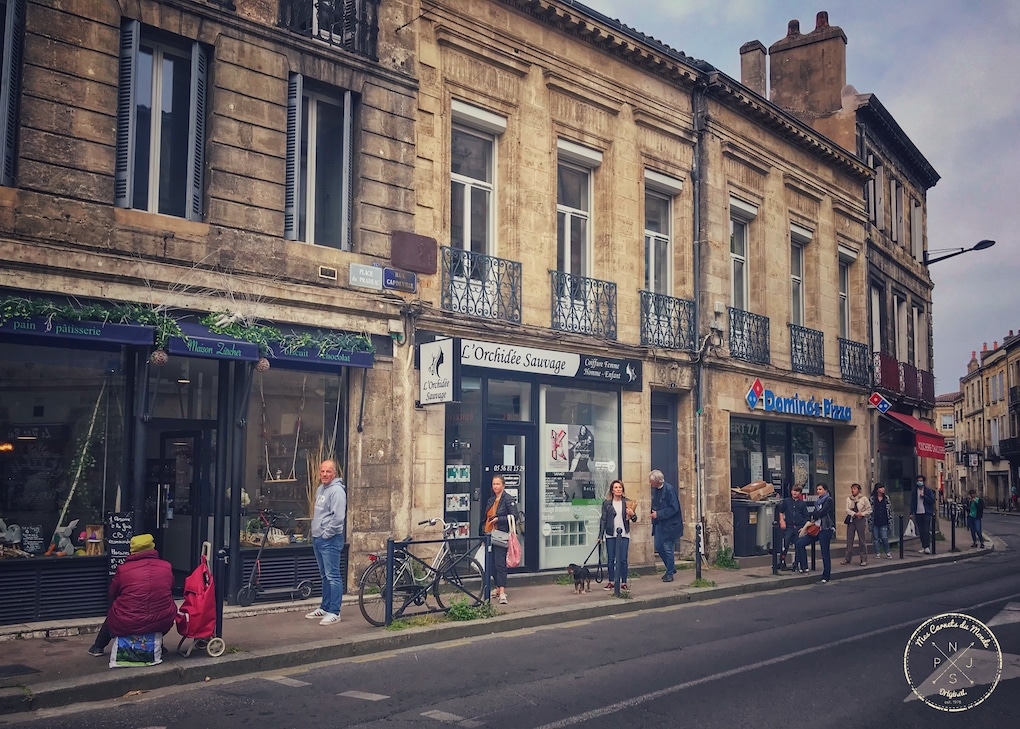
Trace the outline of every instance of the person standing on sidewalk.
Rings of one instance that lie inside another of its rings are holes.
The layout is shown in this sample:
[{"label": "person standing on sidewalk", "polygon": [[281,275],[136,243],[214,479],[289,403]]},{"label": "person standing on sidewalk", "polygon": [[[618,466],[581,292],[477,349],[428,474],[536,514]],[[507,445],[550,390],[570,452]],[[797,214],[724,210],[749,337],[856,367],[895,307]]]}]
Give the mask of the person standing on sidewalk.
[{"label": "person standing on sidewalk", "polygon": [[[519,520],[519,514],[514,497],[505,493],[505,483],[502,475],[492,476],[491,485],[492,495],[489,499],[484,514],[484,520],[481,533],[488,534],[496,530],[510,532],[510,515]],[[491,565],[498,604],[509,604],[506,590],[507,580],[507,546],[491,542]]]},{"label": "person standing on sidewalk", "polygon": [[[634,501],[626,499],[624,486],[621,480],[614,480],[611,485],[609,497],[603,501],[600,525],[600,538],[605,538],[608,566],[608,581],[602,589],[611,590],[615,588],[616,580],[619,580],[621,590],[630,590],[627,584],[628,570],[629,534],[630,524],[637,521],[635,510],[636,505]],[[620,566],[618,575],[615,570],[618,556]]]},{"label": "person standing on sidewalk", "polygon": [[933,519],[935,512],[935,496],[934,491],[926,486],[925,476],[918,475],[916,479],[915,487],[911,493],[910,509],[922,546],[919,551],[925,554],[931,554],[930,544]]},{"label": "person standing on sidewalk", "polygon": [[673,582],[675,571],[675,551],[677,540],[683,536],[683,517],[676,487],[665,482],[663,471],[656,469],[649,473],[649,484],[651,488],[651,518],[654,549],[663,561],[665,568],[665,573],[661,579],[665,582]]},{"label": "person standing on sidewalk", "polygon": [[867,566],[867,541],[866,536],[868,517],[872,512],[870,500],[862,494],[862,488],[860,484],[854,482],[851,486],[851,493],[846,500],[846,515],[845,522],[847,526],[846,537],[846,546],[843,564],[850,564],[853,555],[855,536],[859,545],[861,566]]},{"label": "person standing on sidewalk", "polygon": [[819,543],[823,565],[823,571],[820,582],[824,584],[829,582],[831,578],[831,555],[830,551],[831,543],[835,530],[835,506],[834,501],[829,492],[827,484],[817,483],[816,488],[817,501],[810,520],[818,524],[820,528],[819,534],[813,537],[808,535],[799,538],[796,543],[799,563],[807,565],[806,546],[815,540]]},{"label": "person standing on sidewalk", "polygon": [[311,524],[312,545],[322,583],[322,596],[320,607],[306,614],[307,619],[319,619],[319,625],[329,625],[340,622],[340,612],[343,593],[343,581],[340,564],[345,538],[347,503],[345,487],[337,472],[335,461],[326,459],[320,466],[320,484],[317,488]]},{"label": "person standing on sidewalk", "polygon": [[[779,514],[779,522],[783,535],[783,548],[780,569],[787,569],[787,555],[790,548],[794,546],[800,530],[808,521],[807,505],[803,497],[802,488],[799,484],[794,484],[791,488],[791,494],[781,502]],[[807,564],[800,564],[796,551],[792,571],[797,572],[806,572]]]},{"label": "person standing on sidewalk", "polygon": [[979,497],[975,489],[970,489],[968,493],[967,514],[968,512],[968,524],[972,538],[972,547],[977,547],[979,542],[982,549],[986,546],[983,538],[982,523],[983,518],[984,502],[983,498]]},{"label": "person standing on sidewalk", "polygon": [[879,482],[875,487],[872,500],[873,542],[876,558],[884,554],[886,558],[891,559],[889,536],[891,521],[891,512],[890,503],[887,497],[885,487]]}]

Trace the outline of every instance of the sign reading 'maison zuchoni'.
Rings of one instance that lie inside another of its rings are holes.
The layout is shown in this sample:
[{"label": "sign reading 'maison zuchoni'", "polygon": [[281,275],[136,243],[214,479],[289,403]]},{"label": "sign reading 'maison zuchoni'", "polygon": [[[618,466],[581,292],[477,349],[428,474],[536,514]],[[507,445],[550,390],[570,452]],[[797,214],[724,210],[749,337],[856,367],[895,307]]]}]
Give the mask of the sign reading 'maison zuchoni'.
[{"label": "sign reading 'maison zuchoni'", "polygon": [[469,340],[462,340],[460,354],[463,365],[555,376],[604,383],[630,390],[641,390],[641,362],[637,360],[618,359],[512,345]]}]

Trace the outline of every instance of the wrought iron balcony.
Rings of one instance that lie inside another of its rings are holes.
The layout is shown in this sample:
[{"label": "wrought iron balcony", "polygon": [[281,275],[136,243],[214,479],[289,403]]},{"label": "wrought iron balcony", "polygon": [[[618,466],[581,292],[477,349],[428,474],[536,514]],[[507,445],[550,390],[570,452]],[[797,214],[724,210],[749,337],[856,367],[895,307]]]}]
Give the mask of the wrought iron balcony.
[{"label": "wrought iron balcony", "polygon": [[729,348],[731,357],[759,364],[770,364],[770,321],[768,317],[729,307]]},{"label": "wrought iron balcony", "polygon": [[695,307],[693,301],[642,290],[640,294],[641,298],[641,345],[689,351],[694,351],[696,347],[695,321],[694,317]]},{"label": "wrought iron balcony", "polygon": [[823,375],[825,371],[824,362],[824,332],[789,323],[791,339],[791,364],[794,371],[805,374]]},{"label": "wrought iron balcony", "polygon": [[552,287],[552,328],[556,330],[581,333],[613,340],[617,339],[617,295],[615,283],[574,275],[559,271],[550,271]]},{"label": "wrought iron balcony", "polygon": [[990,445],[985,448],[985,459],[988,461],[996,461],[1000,460],[999,447],[998,445]]},{"label": "wrought iron balcony", "polygon": [[1011,386],[1008,391],[1008,399],[1009,407],[1015,407],[1020,406],[1020,386]]},{"label": "wrought iron balcony", "polygon": [[871,374],[868,345],[839,337],[841,378],[849,383],[868,387],[871,383]]},{"label": "wrought iron balcony", "polygon": [[884,389],[893,393],[902,393],[902,388],[900,378],[900,371],[898,361],[892,356],[879,352],[873,352],[874,363],[875,383],[876,387]]},{"label": "wrought iron balcony", "polygon": [[331,45],[377,61],[378,12],[379,0],[280,0],[280,26],[295,33],[320,40]]},{"label": "wrought iron balcony", "polygon": [[919,399],[923,402],[933,406],[936,400],[935,391],[935,380],[932,372],[921,370],[917,370],[919,386]]},{"label": "wrought iron balcony", "polygon": [[1007,458],[1015,458],[1020,456],[1020,438],[1015,437],[1000,439],[999,447],[1002,457]]},{"label": "wrought iron balcony", "polygon": [[919,399],[920,395],[920,386],[917,368],[910,364],[903,362],[898,363],[900,374],[901,392],[909,398]]},{"label": "wrought iron balcony", "polygon": [[441,250],[442,274],[441,309],[483,318],[506,321],[517,324],[521,324],[521,288],[522,268],[521,263],[460,249],[443,246]]},{"label": "wrought iron balcony", "polygon": [[889,392],[932,405],[935,404],[934,377],[931,372],[920,370],[908,363],[897,361],[895,357],[879,352],[873,354],[874,360],[875,386]]}]

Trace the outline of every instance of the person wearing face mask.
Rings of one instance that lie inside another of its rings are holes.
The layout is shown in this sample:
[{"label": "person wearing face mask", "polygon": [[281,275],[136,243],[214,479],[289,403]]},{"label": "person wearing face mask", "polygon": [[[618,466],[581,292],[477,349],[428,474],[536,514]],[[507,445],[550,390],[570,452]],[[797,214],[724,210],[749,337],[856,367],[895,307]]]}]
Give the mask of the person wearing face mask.
[{"label": "person wearing face mask", "polygon": [[914,520],[916,529],[919,535],[922,547],[919,551],[924,554],[931,554],[931,533],[935,509],[935,492],[926,486],[925,476],[917,476],[914,489],[912,490],[910,504],[911,516]]}]

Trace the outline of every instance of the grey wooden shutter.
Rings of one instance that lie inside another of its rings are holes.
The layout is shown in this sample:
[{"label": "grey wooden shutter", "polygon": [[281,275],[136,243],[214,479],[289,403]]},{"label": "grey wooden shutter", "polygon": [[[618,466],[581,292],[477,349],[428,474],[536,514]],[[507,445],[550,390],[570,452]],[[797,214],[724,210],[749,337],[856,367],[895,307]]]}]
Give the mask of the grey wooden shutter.
[{"label": "grey wooden shutter", "polygon": [[204,49],[199,42],[193,42],[191,50],[191,88],[190,92],[191,112],[189,124],[189,150],[187,174],[187,218],[193,220],[201,220],[203,216],[203,182],[204,160],[206,103],[207,57]]},{"label": "grey wooden shutter", "polygon": [[352,145],[353,133],[353,94],[349,90],[344,92],[343,99],[343,133],[342,142],[343,146],[342,155],[343,174],[342,181],[343,188],[341,198],[342,202],[341,221],[341,250],[353,250],[353,210],[354,206],[353,161],[354,157]]},{"label": "grey wooden shutter", "polygon": [[135,151],[135,77],[140,34],[140,23],[135,20],[127,20],[122,27],[120,47],[118,98],[117,105],[117,125],[114,190],[115,206],[127,208],[132,207],[134,182],[133,169]]},{"label": "grey wooden shutter", "polygon": [[302,125],[302,112],[303,78],[300,74],[290,74],[288,88],[286,161],[285,172],[285,199],[284,238],[288,240],[298,240],[298,232],[299,216],[298,212],[300,184],[299,176],[300,170],[300,149]]},{"label": "grey wooden shutter", "polygon": [[18,127],[19,82],[22,63],[22,35],[24,15],[24,0],[9,0],[6,6],[5,30],[3,42],[2,76],[0,76],[0,121],[3,145],[2,185],[13,185],[16,165],[16,143]]}]

